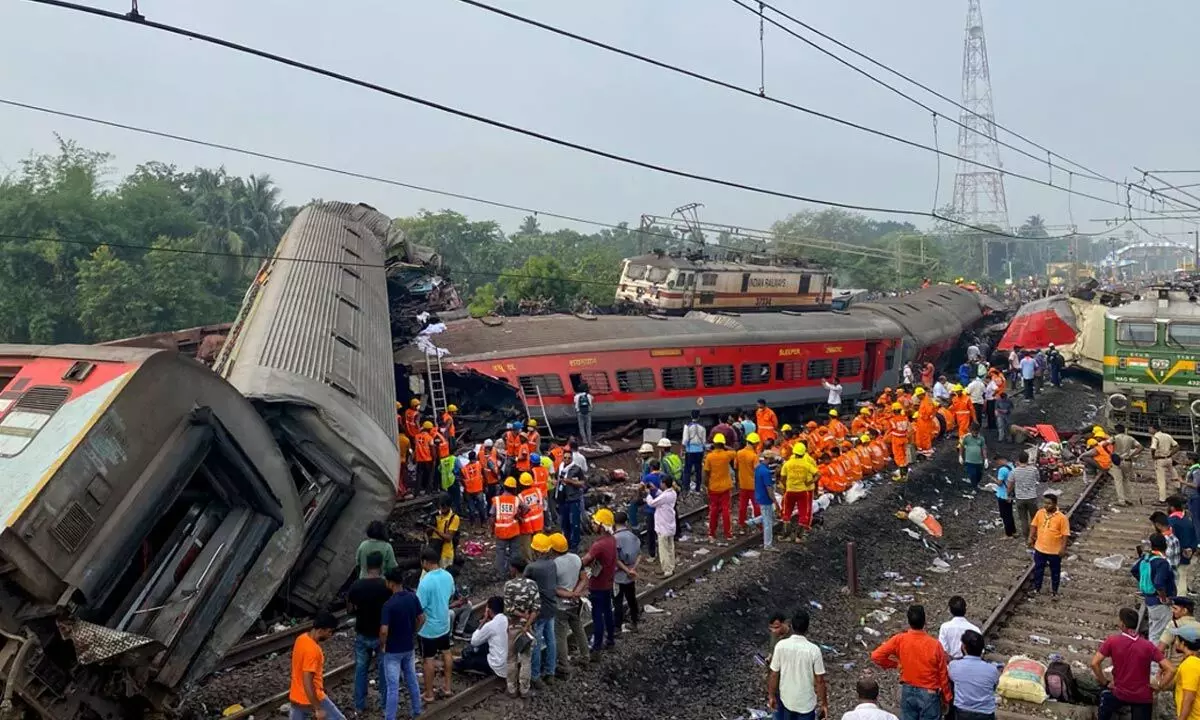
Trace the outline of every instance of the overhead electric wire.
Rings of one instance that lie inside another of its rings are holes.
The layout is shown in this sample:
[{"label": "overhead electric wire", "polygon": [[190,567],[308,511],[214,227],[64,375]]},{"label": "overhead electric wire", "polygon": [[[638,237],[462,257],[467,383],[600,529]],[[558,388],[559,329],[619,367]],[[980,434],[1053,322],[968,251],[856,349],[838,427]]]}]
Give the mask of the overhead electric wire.
[{"label": "overhead electric wire", "polygon": [[[1111,200],[1087,193],[1073,190],[1042,179],[1009,170],[980,161],[968,158],[916,141],[802,105],[754,91],[714,77],[619,47],[476,0],[457,0],[462,3],[553,34],[580,42],[587,45],[753,98],[757,100],[762,100],[866,133],[975,166],[1002,173],[1011,177],[1108,204],[1124,206]],[[940,114],[927,107],[936,119]]]},{"label": "overhead electric wire", "polygon": [[119,13],[61,0],[25,0],[34,3],[76,11],[133,24],[215,45],[367,89],[449,114],[595,156],[673,176],[764,195],[838,208],[913,217],[927,217],[997,237],[1014,239],[1043,240],[1055,238],[1026,238],[1006,231],[981,227],[933,212],[890,208],[814,198],[788,192],[700,174],[640,160],[525,128],[450,106],[281,55],[173,25],[146,20],[142,16],[130,17]]},{"label": "overhead electric wire", "polygon": [[[1086,172],[1091,179],[1122,184],[1113,178],[1106,176],[1064,156],[1033,140],[978,113],[935,89],[851,46],[763,0],[760,4],[784,18],[804,28],[826,40],[954,106],[960,110],[972,115],[1024,142]],[[807,39],[800,37],[807,43],[863,74],[887,88],[932,112],[936,111],[899,90],[873,76]],[[1041,162],[1041,158],[1032,155],[1006,144],[1000,143]],[[979,131],[959,123],[960,126],[978,133]],[[1051,166],[1069,172],[1073,172],[1068,169],[1051,164]],[[732,0],[741,6],[740,0]]]}]

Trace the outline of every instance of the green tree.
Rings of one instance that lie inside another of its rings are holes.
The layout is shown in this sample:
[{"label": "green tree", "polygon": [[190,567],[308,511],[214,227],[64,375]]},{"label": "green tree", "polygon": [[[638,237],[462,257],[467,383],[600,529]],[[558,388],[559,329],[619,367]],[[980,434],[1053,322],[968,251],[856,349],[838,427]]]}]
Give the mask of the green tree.
[{"label": "green tree", "polygon": [[84,329],[95,339],[114,339],[140,334],[150,324],[151,310],[145,300],[145,285],[136,268],[115,255],[109,247],[102,246],[95,249],[87,259],[78,262],[77,287],[79,319]]},{"label": "green tree", "polygon": [[569,306],[579,293],[580,283],[570,277],[563,265],[555,258],[547,256],[537,256],[529,259],[519,269],[500,278],[500,286],[504,293],[512,299],[549,299],[557,307]]}]

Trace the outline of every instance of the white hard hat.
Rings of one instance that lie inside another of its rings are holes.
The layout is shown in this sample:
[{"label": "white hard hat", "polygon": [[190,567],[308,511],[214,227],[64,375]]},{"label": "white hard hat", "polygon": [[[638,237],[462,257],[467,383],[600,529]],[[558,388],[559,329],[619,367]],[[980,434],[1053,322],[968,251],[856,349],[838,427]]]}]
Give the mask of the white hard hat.
[{"label": "white hard hat", "polygon": [[486,439],[483,443],[484,448],[485,447],[493,447],[495,442],[491,439]]},{"label": "white hard hat", "polygon": [[670,448],[672,444],[668,438],[664,437],[657,440],[657,446],[660,448]]},{"label": "white hard hat", "polygon": [[1054,348],[1055,346],[1056,345],[1052,342],[1048,343],[1048,345],[1049,348]]},{"label": "white hard hat", "polygon": [[643,443],[639,449],[639,453],[652,454],[654,450],[653,446],[649,443]]}]

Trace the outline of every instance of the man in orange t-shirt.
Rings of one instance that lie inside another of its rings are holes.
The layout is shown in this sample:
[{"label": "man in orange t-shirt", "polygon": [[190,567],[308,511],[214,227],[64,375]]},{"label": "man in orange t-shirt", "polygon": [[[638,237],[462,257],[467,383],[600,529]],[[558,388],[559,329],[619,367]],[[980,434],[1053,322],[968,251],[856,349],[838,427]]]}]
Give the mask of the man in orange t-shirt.
[{"label": "man in orange t-shirt", "polygon": [[718,518],[722,521],[725,538],[732,539],[730,523],[730,497],[733,485],[733,468],[736,453],[726,448],[724,434],[718,433],[713,436],[713,447],[704,458],[703,465],[703,475],[707,483],[709,507],[708,539],[715,539]]},{"label": "man in orange t-shirt", "polygon": [[760,437],[755,431],[746,435],[746,445],[735,453],[735,465],[738,483],[738,528],[740,533],[745,533],[747,519],[757,517],[761,512],[758,504],[755,500],[754,476],[758,463],[759,454],[755,448],[759,445]]},{"label": "man in orange t-shirt", "polygon": [[289,697],[292,718],[315,718],[319,720],[334,720],[345,717],[324,691],[324,653],[320,645],[334,634],[338,624],[337,619],[329,612],[323,611],[318,613],[313,621],[312,629],[296,638],[292,651]]}]

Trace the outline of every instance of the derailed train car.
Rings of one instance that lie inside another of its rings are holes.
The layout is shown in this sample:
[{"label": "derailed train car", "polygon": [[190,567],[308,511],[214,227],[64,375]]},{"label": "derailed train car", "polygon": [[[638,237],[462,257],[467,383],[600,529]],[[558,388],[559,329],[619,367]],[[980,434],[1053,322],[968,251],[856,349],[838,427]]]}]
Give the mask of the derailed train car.
[{"label": "derailed train car", "polygon": [[274,258],[262,267],[213,369],[251,400],[269,424],[287,461],[304,511],[305,541],[287,585],[287,601],[302,611],[313,612],[327,603],[354,567],[356,545],[369,521],[386,519],[393,505],[399,468],[395,414],[395,384],[391,353],[390,321],[384,264],[389,218],[367,206],[328,202],[310,205],[300,212],[284,237]]},{"label": "derailed train car", "polygon": [[[574,421],[574,393],[585,384],[595,398],[593,419],[603,422],[686,417],[693,408],[708,416],[751,407],[759,397],[778,407],[803,406],[821,402],[828,396],[821,381],[837,375],[847,400],[872,396],[884,387],[898,385],[904,362],[942,359],[996,304],[979,293],[948,285],[941,285],[901,297],[853,305],[845,312],[765,313],[691,313],[678,318],[562,315],[454,321],[430,340],[449,352],[442,362],[450,371],[450,400],[470,408],[472,397],[456,394],[454,373],[484,375],[504,381],[522,394],[533,415],[557,423]],[[420,348],[411,345],[396,353],[396,360],[420,369],[426,360]]]},{"label": "derailed train car", "polygon": [[303,539],[303,519],[286,463],[267,425],[246,398],[199,363],[168,351],[82,346],[0,346],[0,631],[0,669],[6,695],[45,718],[136,717],[170,696],[171,690],[210,671],[218,658],[245,634],[289,572]]},{"label": "derailed train car", "polygon": [[205,676],[278,597],[308,610],[325,605],[352,571],[358,536],[367,522],[389,514],[398,464],[393,414],[394,390],[383,265],[387,218],[366,206],[324,202],[302,210],[256,279],[217,363],[226,380],[200,363],[168,350],[105,346],[0,346],[0,674],[5,702],[45,718],[142,718],[171,708],[180,688]]}]

